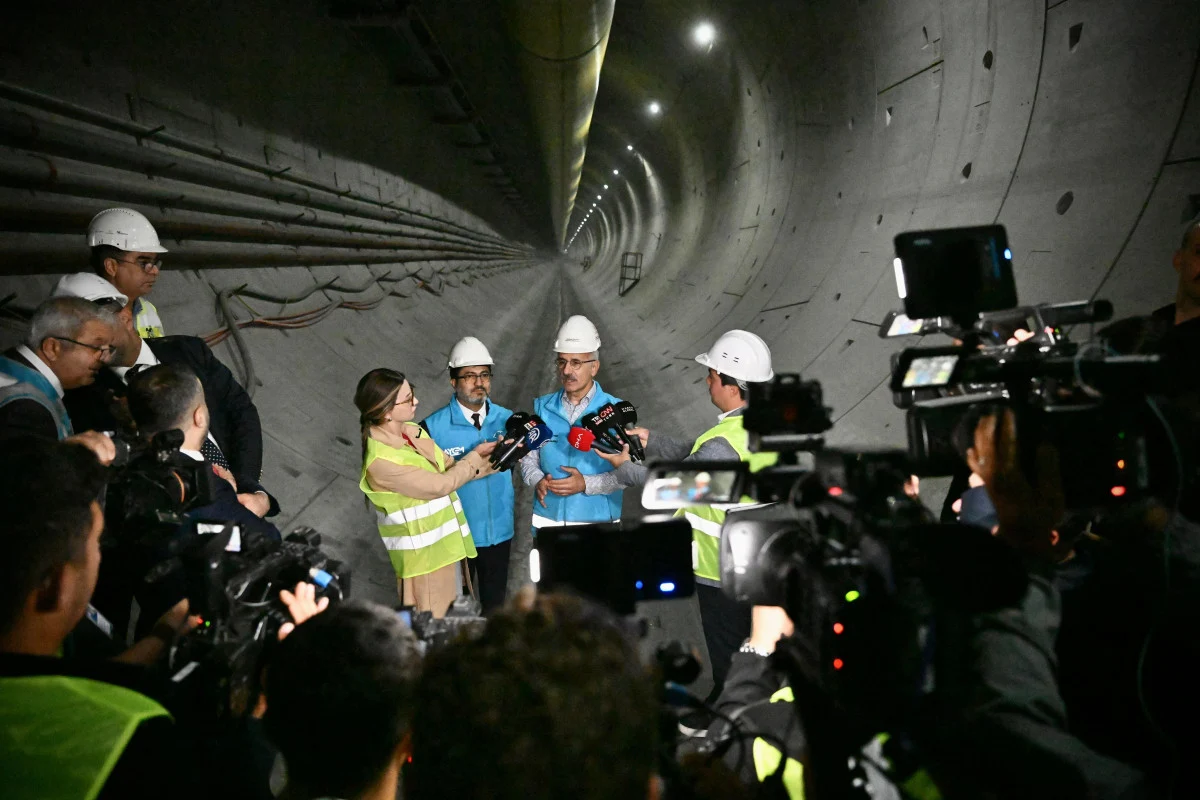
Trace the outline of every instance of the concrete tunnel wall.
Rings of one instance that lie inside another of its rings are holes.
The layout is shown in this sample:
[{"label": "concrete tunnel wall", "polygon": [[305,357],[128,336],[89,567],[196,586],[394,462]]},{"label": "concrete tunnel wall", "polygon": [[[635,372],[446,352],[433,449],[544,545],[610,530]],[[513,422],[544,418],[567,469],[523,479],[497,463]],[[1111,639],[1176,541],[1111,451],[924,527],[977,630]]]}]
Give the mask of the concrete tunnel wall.
[{"label": "concrete tunnel wall", "polygon": [[[695,14],[685,2],[618,6],[583,181],[586,189],[620,168],[623,177],[565,258],[545,254],[534,264],[515,242],[510,272],[482,270],[477,260],[364,266],[349,259],[320,266],[246,269],[166,270],[154,295],[170,332],[206,333],[220,326],[214,292],[244,283],[267,294],[294,295],[335,276],[351,286],[390,271],[402,293],[369,311],[340,310],[302,331],[246,330],[259,381],[256,397],[266,433],[265,481],[282,499],[285,524],[310,524],[334,534],[334,549],[359,564],[359,593],[390,601],[392,583],[358,489],[358,449],[352,387],[365,370],[387,363],[412,375],[428,413],[448,396],[443,356],[461,334],[479,335],[497,355],[496,399],[513,408],[554,385],[548,349],[558,322],[568,313],[587,312],[602,329],[602,383],[639,406],[644,421],[676,435],[696,435],[714,416],[693,358],[723,330],[740,326],[761,333],[774,350],[777,368],[821,379],[838,423],[831,438],[842,444],[903,445],[903,419],[884,388],[888,356],[900,344],[877,339],[874,328],[895,302],[890,274],[892,236],[900,230],[999,221],[1008,227],[1023,302],[1106,296],[1126,315],[1171,301],[1174,275],[1168,261],[1184,222],[1200,209],[1200,92],[1195,77],[1200,35],[1200,6],[1189,0],[1063,0],[933,0],[790,3],[777,0],[748,11],[742,2],[710,5],[720,36],[706,62],[680,51]],[[488,236],[520,227],[508,217],[501,226],[457,171],[440,196],[413,184],[358,141],[337,137],[330,125],[293,125],[304,116],[290,105],[281,112],[291,131],[233,125],[218,93],[198,100],[178,70],[155,71],[162,63],[105,65],[102,79],[92,72],[99,50],[74,66],[6,62],[3,79],[109,113],[118,113],[128,95],[229,150],[264,162],[294,152],[290,165],[343,189],[320,151],[346,160],[351,181],[418,197],[421,210]],[[54,282],[39,265],[5,259],[0,297],[16,291],[16,304],[33,305]],[[61,253],[64,231],[9,227],[0,236],[8,251]],[[624,297],[617,297],[620,254],[627,249],[645,253],[643,281]],[[342,296],[325,290],[294,306],[247,300],[257,314],[272,315],[315,308]],[[56,198],[54,187],[4,183],[9,207]],[[219,86],[245,64],[222,58],[201,85]],[[181,260],[213,246],[183,239],[166,243]],[[649,123],[640,112],[649,96],[664,98],[665,115]],[[142,205],[156,223],[195,214]],[[216,352],[241,375],[238,352],[227,340]],[[450,161],[454,150],[431,143],[428,158]],[[319,32],[303,25],[291,44],[311,43]],[[384,122],[353,114],[351,121],[385,133]],[[104,197],[74,195],[71,204],[105,206]],[[404,277],[412,266],[439,295]],[[230,104],[250,96],[230,83]],[[4,142],[6,158],[22,150],[20,143]],[[585,253],[596,259],[587,273],[578,264]],[[17,335],[7,324],[4,346]],[[192,70],[204,62],[189,51]]]}]

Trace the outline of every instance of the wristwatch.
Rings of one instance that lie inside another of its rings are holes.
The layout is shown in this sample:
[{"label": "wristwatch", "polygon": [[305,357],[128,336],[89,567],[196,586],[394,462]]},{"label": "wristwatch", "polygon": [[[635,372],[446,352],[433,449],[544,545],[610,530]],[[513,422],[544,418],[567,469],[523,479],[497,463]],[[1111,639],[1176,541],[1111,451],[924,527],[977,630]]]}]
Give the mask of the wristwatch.
[{"label": "wristwatch", "polygon": [[750,653],[765,658],[771,656],[771,651],[756,647],[751,644],[751,640],[747,638],[740,647],[738,652],[743,653]]}]

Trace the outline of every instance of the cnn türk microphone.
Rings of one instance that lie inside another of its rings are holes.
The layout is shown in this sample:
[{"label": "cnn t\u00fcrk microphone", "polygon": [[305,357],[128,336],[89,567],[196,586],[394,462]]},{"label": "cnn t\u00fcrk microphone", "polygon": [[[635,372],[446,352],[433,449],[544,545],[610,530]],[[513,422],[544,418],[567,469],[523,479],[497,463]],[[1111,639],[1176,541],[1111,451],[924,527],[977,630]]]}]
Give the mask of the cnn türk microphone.
[{"label": "cnn t\u00fcrk microphone", "polygon": [[609,437],[618,443],[618,447],[622,445],[629,447],[631,459],[635,461],[641,461],[645,455],[641,453],[640,440],[635,443],[636,437],[630,437],[624,430],[620,413],[612,403],[607,403],[598,409],[597,414],[601,419],[605,431]]},{"label": "cnn t\u00fcrk microphone", "polygon": [[619,452],[623,444],[600,413],[596,413],[582,419],[583,426],[595,436],[596,441],[605,444]]}]

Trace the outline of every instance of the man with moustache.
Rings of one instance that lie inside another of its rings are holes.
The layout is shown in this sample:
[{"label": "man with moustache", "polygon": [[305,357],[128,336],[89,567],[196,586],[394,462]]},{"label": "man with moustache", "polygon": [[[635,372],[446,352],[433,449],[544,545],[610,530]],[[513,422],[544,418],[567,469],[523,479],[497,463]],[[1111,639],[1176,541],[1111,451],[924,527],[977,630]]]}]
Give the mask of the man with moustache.
[{"label": "man with moustache", "polygon": [[126,208],[113,208],[102,211],[93,218],[88,228],[88,244],[91,249],[90,263],[93,271],[113,285],[132,305],[135,331],[142,338],[155,338],[164,336],[163,324],[154,305],[145,297],[154,287],[162,266],[161,254],[168,252],[160,243],[156,230],[145,216],[134,210]]}]

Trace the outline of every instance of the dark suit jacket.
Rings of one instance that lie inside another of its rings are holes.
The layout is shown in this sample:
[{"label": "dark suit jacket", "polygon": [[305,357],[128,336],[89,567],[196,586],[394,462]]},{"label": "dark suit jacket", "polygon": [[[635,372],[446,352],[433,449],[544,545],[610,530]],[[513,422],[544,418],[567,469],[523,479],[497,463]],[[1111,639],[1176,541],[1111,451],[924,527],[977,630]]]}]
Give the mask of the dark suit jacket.
[{"label": "dark suit jacket", "polygon": [[[54,418],[46,408],[36,401],[25,399],[12,401],[0,408],[0,442],[18,437],[29,436],[54,440],[58,440],[58,428]],[[4,352],[3,356],[32,369],[36,368],[14,348]],[[76,430],[88,430],[76,427]]]},{"label": "dark suit jacket", "polygon": [[[210,431],[227,459],[241,492],[266,491],[259,482],[262,466],[262,432],[259,414],[251,399],[228,368],[218,360],[202,339],[192,336],[168,336],[145,341],[161,363],[184,364],[194,371],[202,383],[210,416]],[[132,423],[122,402],[126,392],[125,383],[110,370],[103,370],[94,385],[67,392],[64,401],[77,430],[116,430],[130,432]],[[279,504],[268,493],[271,503],[270,515],[278,514]]]}]

